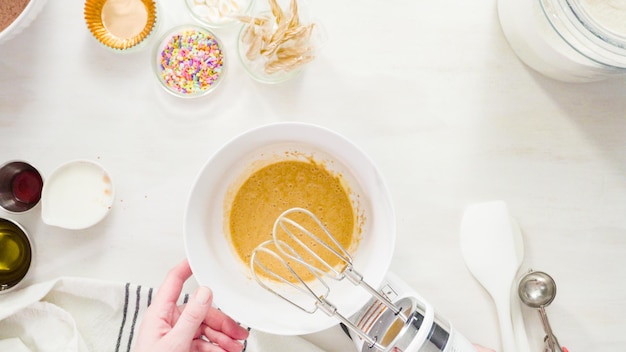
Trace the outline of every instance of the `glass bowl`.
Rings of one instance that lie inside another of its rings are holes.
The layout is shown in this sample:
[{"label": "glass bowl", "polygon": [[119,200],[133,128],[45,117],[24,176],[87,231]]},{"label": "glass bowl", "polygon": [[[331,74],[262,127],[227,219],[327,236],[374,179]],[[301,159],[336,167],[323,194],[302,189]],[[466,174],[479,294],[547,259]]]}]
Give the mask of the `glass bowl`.
[{"label": "glass bowl", "polygon": [[304,1],[291,2],[282,0],[269,4],[270,9],[263,9],[251,16],[241,18],[243,26],[239,33],[237,40],[237,49],[239,58],[247,73],[254,79],[263,83],[273,84],[285,82],[299,75],[317,56],[321,47],[326,41],[326,32],[319,22],[311,19],[308,7]]},{"label": "glass bowl", "polygon": [[235,18],[239,15],[245,15],[249,13],[254,4],[254,0],[186,0],[185,2],[190,13],[194,19],[204,26],[215,29],[220,28],[230,27],[240,22]]},{"label": "glass bowl", "polygon": [[200,26],[190,25],[183,25],[172,29],[168,32],[158,41],[153,54],[153,67],[157,80],[166,91],[178,97],[189,98],[204,96],[213,91],[219,86],[226,72],[226,62],[222,42],[209,30]]},{"label": "glass bowl", "polygon": [[116,2],[107,2],[107,0],[86,0],[84,8],[84,18],[88,28],[95,39],[101,44],[107,48],[120,53],[124,53],[138,50],[144,47],[149,38],[157,31],[158,25],[158,7],[155,0],[137,0],[128,4],[121,5]]},{"label": "glass bowl", "polygon": [[[243,25],[240,31],[237,40],[237,49],[239,58],[242,65],[251,78],[259,82],[269,84],[276,84],[285,82],[295,77],[300,74],[302,67],[290,71],[280,70],[269,74],[265,69],[268,59],[261,56],[252,61],[248,56],[248,50],[250,50],[251,45],[244,40],[246,33],[247,25]],[[260,15],[268,15],[269,12],[265,13],[261,13]]]}]

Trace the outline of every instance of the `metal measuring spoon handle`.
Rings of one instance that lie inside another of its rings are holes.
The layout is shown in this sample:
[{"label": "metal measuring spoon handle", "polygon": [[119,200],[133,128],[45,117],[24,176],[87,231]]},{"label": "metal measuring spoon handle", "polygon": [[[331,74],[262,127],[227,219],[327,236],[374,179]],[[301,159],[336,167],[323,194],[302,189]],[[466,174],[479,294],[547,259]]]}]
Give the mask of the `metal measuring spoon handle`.
[{"label": "metal measuring spoon handle", "polygon": [[547,315],[545,311],[544,306],[540,306],[538,309],[546,337],[544,340],[547,346],[551,352],[562,352],[555,335],[554,334],[550,325]]},{"label": "metal measuring spoon handle", "polygon": [[[568,352],[568,350],[564,347],[560,347],[558,340],[554,334],[551,339],[549,335],[544,336],[544,352]],[[550,342],[552,342],[552,346],[551,347]]]}]

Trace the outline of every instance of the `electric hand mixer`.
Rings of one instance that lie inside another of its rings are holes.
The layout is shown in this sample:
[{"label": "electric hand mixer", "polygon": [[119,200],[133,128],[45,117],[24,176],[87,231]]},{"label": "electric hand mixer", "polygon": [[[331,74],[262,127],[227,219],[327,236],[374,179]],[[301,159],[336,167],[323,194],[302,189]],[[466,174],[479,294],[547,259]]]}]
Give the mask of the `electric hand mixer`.
[{"label": "electric hand mixer", "polygon": [[[475,348],[467,339],[457,332],[447,320],[438,315],[430,305],[400,280],[389,273],[378,290],[371,287],[353,267],[351,256],[313,213],[303,208],[293,208],[284,212],[276,219],[273,229],[273,239],[265,242],[256,247],[251,256],[250,265],[253,277],[262,287],[309,314],[321,310],[329,316],[336,318],[348,328],[358,351],[365,352],[385,351],[396,352],[476,352]],[[373,297],[355,314],[349,318],[342,315],[338,308],[328,299],[331,291],[324,278],[340,281],[344,279],[368,291]],[[306,228],[292,218],[297,215],[313,226]],[[332,266],[326,258],[336,258],[339,264]]]}]

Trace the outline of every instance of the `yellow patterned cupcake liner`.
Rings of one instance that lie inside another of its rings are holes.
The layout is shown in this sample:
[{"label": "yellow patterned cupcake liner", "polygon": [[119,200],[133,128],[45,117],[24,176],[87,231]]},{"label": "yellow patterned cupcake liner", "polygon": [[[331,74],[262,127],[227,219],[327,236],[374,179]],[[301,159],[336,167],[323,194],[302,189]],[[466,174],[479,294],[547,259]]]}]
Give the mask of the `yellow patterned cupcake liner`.
[{"label": "yellow patterned cupcake liner", "polygon": [[145,26],[139,34],[128,38],[121,38],[110,33],[107,29],[103,21],[102,14],[103,8],[107,0],[86,0],[84,10],[84,17],[88,28],[95,38],[104,45],[112,49],[123,50],[133,48],[142,42],[155,30],[157,22],[157,5],[155,0],[141,0],[147,11],[147,20]]}]

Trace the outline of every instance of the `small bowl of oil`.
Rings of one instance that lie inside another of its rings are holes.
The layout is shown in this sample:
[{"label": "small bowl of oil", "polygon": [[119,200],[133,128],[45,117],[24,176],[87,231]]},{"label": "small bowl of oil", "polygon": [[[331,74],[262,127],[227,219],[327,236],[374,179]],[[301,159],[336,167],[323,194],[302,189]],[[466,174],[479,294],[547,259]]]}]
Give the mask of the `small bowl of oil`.
[{"label": "small bowl of oil", "polygon": [[20,283],[24,280],[29,271],[33,257],[33,251],[30,239],[22,226],[11,220],[0,218],[0,294],[5,293],[18,287]]}]

